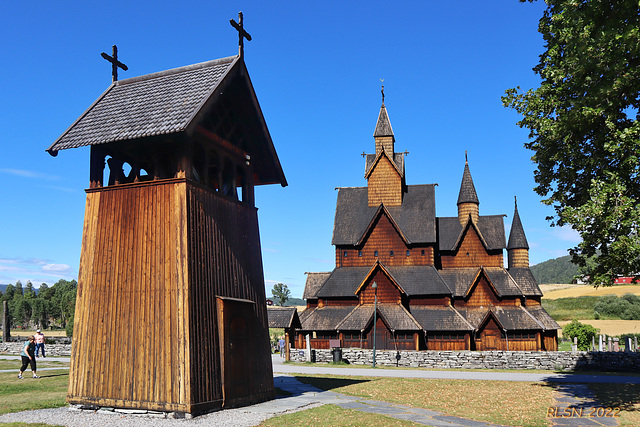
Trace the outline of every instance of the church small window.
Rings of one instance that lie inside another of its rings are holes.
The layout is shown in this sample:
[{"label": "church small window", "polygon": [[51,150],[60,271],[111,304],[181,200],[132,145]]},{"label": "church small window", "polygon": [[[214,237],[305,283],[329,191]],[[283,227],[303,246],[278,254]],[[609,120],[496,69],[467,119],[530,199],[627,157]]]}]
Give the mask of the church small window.
[{"label": "church small window", "polygon": [[410,255],[410,250],[407,250],[406,252],[406,256],[409,257]]},{"label": "church small window", "polygon": [[390,252],[390,257],[393,257],[394,256],[394,252],[392,249]]},{"label": "church small window", "polygon": [[345,259],[347,257],[348,253],[347,251],[344,251],[343,256]]},{"label": "church small window", "polygon": [[378,250],[374,251],[374,257],[378,257],[378,251],[376,251]]},{"label": "church small window", "polygon": [[421,251],[421,255],[424,256],[425,256],[425,251],[423,248]]},{"label": "church small window", "polygon": [[361,257],[362,257],[362,251],[360,251],[362,250],[358,251],[358,256]]}]

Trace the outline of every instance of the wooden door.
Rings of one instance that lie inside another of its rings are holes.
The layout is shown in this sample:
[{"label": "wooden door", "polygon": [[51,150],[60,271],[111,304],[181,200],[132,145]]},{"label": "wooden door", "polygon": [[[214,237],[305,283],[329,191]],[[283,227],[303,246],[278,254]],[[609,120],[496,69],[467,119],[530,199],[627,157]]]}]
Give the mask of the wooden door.
[{"label": "wooden door", "polygon": [[252,346],[251,339],[254,326],[254,319],[253,302],[236,299],[218,298],[219,326],[222,373],[223,407],[233,406],[235,402],[248,397],[251,390],[251,364],[255,361],[252,357]]}]

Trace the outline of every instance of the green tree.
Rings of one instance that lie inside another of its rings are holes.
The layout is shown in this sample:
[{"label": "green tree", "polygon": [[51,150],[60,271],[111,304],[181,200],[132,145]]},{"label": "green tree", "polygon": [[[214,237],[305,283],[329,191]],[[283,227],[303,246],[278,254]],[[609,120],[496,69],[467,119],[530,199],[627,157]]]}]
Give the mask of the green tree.
[{"label": "green tree", "polygon": [[271,292],[278,305],[283,306],[290,297],[291,293],[286,284],[278,283],[274,285],[274,286]]},{"label": "green tree", "polygon": [[573,320],[572,322],[566,325],[563,329],[563,335],[569,337],[573,340],[574,337],[577,337],[578,349],[586,351],[590,349],[592,344],[592,339],[598,334],[599,330],[590,325],[580,323],[576,320]]},{"label": "green tree", "polygon": [[542,80],[539,88],[522,92],[519,88],[507,90],[502,103],[516,110],[522,117],[518,126],[529,129],[529,141],[524,146],[534,152],[536,192],[544,198],[543,202],[555,208],[555,216],[549,218],[555,226],[569,225],[581,234],[582,242],[570,251],[574,261],[589,275],[592,283],[610,285],[616,276],[640,274],[640,204],[638,200],[640,193],[640,122],[640,3],[636,0],[587,1],[569,0],[546,0],[547,7],[539,23],[539,31],[545,40],[545,49],[534,71]]}]

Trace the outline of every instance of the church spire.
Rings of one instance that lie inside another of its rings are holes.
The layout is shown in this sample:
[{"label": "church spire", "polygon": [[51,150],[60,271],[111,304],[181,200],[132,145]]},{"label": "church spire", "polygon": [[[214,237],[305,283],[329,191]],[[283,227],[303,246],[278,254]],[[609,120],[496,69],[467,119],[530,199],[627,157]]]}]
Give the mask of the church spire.
[{"label": "church spire", "polygon": [[378,154],[384,149],[389,156],[393,159],[394,151],[394,145],[395,139],[384,101],[384,86],[382,86],[382,102],[374,134],[376,149],[376,155]]},{"label": "church spire", "polygon": [[461,186],[457,203],[458,207],[458,215],[460,223],[464,226],[467,222],[469,215],[471,215],[473,221],[477,224],[479,213],[479,202],[473,181],[470,173],[467,156],[465,151],[465,164]]},{"label": "church spire", "polygon": [[507,247],[508,257],[508,268],[529,267],[529,253],[528,255],[529,246],[524,231],[519,215],[517,205],[517,199],[515,199],[515,204],[514,215],[511,228]]}]

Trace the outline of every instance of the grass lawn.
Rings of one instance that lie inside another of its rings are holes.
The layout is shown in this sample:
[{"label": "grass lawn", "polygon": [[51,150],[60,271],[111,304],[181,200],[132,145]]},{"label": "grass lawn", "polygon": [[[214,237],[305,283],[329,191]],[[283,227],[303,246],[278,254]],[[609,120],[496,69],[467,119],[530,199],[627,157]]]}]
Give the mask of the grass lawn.
[{"label": "grass lawn", "polygon": [[584,296],[582,297],[570,298],[550,299],[542,298],[542,305],[555,321],[579,319],[594,319],[594,306],[600,297],[593,296]]},{"label": "grass lawn", "polygon": [[302,382],[310,384],[322,389],[374,400],[384,401],[444,412],[446,414],[481,421],[513,426],[548,426],[546,415],[548,407],[552,405],[553,385],[528,382],[512,382],[457,380],[436,380],[334,376],[310,376],[296,376]]},{"label": "grass lawn", "polygon": [[[439,411],[449,415],[458,416],[474,420],[513,426],[549,426],[549,420],[546,416],[548,408],[554,404],[553,397],[554,385],[545,383],[455,380],[438,380],[329,376],[309,376],[296,376],[301,381],[322,389],[370,399],[390,402]],[[615,384],[594,384],[589,386],[604,406],[621,407],[619,422],[624,426],[640,426],[640,389],[637,385],[623,386]]]},{"label": "grass lawn", "polygon": [[5,413],[36,409],[59,407],[67,405],[65,400],[67,392],[69,374],[68,370],[56,370],[39,372],[41,379],[31,379],[31,371],[27,371],[24,379],[20,380],[17,377],[18,366],[16,372],[6,373],[0,373],[0,414]]}]

